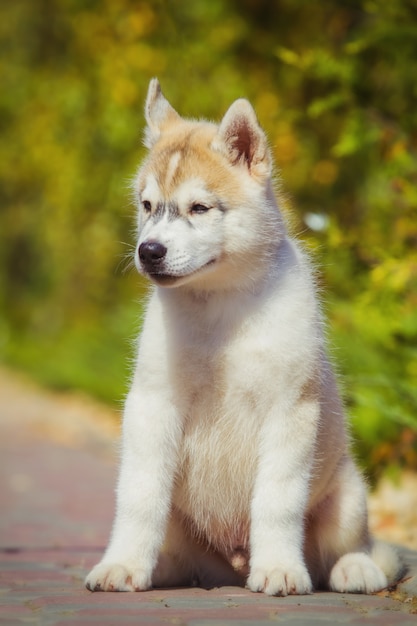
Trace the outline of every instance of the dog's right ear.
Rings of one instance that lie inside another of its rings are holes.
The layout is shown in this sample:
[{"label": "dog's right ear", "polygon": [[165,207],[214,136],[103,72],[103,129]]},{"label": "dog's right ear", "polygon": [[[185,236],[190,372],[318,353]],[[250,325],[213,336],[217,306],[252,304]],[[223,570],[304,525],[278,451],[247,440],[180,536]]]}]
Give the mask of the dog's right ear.
[{"label": "dog's right ear", "polygon": [[173,108],[166,99],[163,94],[159,82],[157,78],[153,78],[150,82],[145,107],[145,116],[147,123],[147,128],[145,132],[145,138],[144,142],[146,147],[151,148],[159,138],[163,130],[172,123],[179,120],[180,116]]},{"label": "dog's right ear", "polygon": [[259,124],[254,110],[249,102],[245,99],[238,99],[231,105],[220,123],[218,133],[212,145],[216,149],[224,153],[233,165],[240,165],[246,168],[252,176],[262,179],[270,175],[271,171],[271,159],[265,134]]}]

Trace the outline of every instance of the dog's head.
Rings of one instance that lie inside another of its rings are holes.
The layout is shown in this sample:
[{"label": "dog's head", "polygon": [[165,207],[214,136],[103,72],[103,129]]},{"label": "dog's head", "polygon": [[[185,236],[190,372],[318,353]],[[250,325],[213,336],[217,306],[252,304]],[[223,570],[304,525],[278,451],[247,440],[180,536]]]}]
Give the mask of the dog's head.
[{"label": "dog's head", "polygon": [[219,125],[201,121],[192,121],[181,118],[164,97],[157,80],[153,79],[150,84],[145,109],[147,124],[146,145],[149,149],[148,157],[140,169],[134,183],[134,193],[138,200],[138,243],[135,256],[136,267],[159,286],[174,287],[184,285],[203,290],[228,288],[232,285],[239,287],[258,278],[254,270],[278,243],[283,231],[282,221],[271,188],[271,160],[266,138],[248,101],[241,99],[233,103]]}]

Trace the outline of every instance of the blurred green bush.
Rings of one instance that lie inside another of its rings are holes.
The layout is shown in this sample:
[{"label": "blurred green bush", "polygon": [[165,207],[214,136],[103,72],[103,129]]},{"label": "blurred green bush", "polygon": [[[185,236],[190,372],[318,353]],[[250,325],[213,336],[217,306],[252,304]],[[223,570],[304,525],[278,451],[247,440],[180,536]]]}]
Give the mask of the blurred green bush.
[{"label": "blurred green bush", "polygon": [[417,5],[414,0],[364,0],[313,2],[303,0],[195,0],[189,3],[174,0],[21,0],[0,5],[0,120],[2,139],[0,150],[0,349],[4,362],[27,369],[44,382],[59,388],[80,387],[110,402],[119,402],[126,389],[132,341],[140,324],[140,305],[147,286],[129,269],[134,236],[134,209],[129,200],[129,181],[143,153],[141,145],[142,109],[149,79],[157,74],[168,97],[183,115],[219,118],[234,98],[246,95],[253,103],[270,138],[276,161],[283,174],[286,207],[295,210],[294,229],[306,242],[320,266],[324,301],[331,325],[330,336],[335,361],[341,370],[345,396],[352,417],[354,444],[371,477],[376,477],[383,469],[404,464],[417,468]]}]

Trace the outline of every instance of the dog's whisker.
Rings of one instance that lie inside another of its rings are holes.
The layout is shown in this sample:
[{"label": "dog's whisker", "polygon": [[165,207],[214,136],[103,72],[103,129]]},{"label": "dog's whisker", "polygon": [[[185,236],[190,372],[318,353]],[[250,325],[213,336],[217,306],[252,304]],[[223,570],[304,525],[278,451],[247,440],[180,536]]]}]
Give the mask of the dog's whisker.
[{"label": "dog's whisker", "polygon": [[117,272],[121,271],[123,274],[128,272],[135,268],[134,256],[136,250],[136,246],[128,242],[123,242],[118,242],[128,250],[119,254],[120,259],[117,265],[116,270]]}]

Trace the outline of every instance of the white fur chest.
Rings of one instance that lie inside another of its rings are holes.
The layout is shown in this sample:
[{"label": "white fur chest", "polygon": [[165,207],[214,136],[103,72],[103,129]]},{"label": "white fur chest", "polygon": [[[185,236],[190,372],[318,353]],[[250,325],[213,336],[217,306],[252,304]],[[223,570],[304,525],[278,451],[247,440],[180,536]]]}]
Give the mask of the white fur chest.
[{"label": "white fur chest", "polygon": [[175,328],[176,346],[171,373],[171,380],[176,389],[175,394],[183,412],[183,434],[174,499],[175,504],[192,524],[192,529],[226,554],[237,546],[246,545],[248,540],[250,505],[256,469],[261,398],[257,396],[261,390],[254,378],[248,352],[245,348],[246,339],[239,328],[231,327],[224,317],[207,333],[202,326],[190,322]]},{"label": "white fur chest", "polygon": [[240,317],[240,324],[230,327],[224,317],[205,336],[189,322],[181,329],[175,328],[178,341],[172,361],[171,380],[183,414],[183,434],[174,503],[191,522],[193,529],[224,553],[232,551],[238,546],[246,546],[248,540],[250,508],[257,468],[259,449],[258,435],[262,423],[283,388],[288,373],[285,355],[280,359],[280,352],[287,353],[288,333],[271,335],[270,319],[242,302],[234,304],[234,317]]},{"label": "white fur chest", "polygon": [[250,505],[256,472],[259,422],[256,413],[256,400],[251,390],[234,389],[227,380],[227,364],[215,367],[205,364],[204,372],[199,371],[200,376],[193,376],[193,384],[188,385],[191,395],[185,420],[174,499],[174,503],[192,523],[192,529],[225,554],[239,546],[246,546],[248,541]]}]

